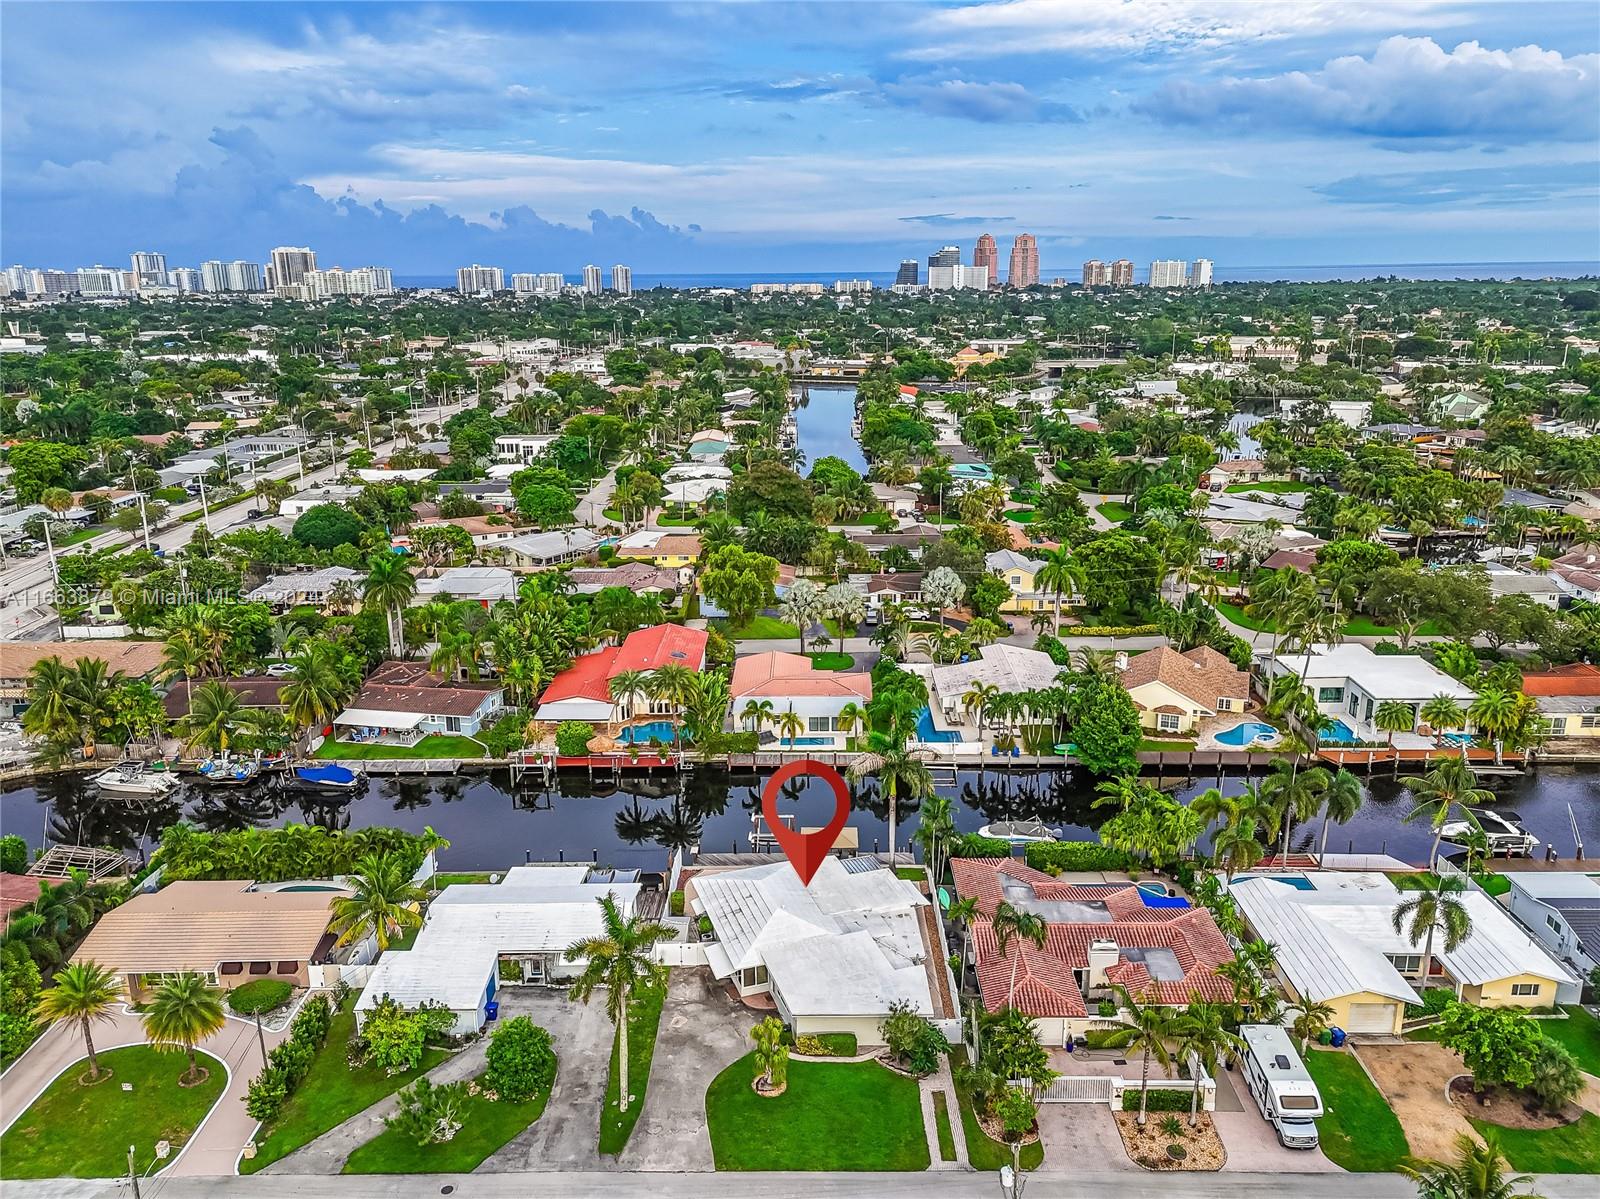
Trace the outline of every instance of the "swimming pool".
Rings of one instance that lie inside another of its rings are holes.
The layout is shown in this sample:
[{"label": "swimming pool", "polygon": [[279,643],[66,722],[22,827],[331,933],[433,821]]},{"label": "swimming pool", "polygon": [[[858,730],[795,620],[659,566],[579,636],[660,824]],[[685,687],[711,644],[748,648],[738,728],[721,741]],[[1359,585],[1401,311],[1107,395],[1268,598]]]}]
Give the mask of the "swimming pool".
[{"label": "swimming pool", "polygon": [[830,737],[814,736],[804,736],[791,739],[786,737],[778,738],[778,748],[829,746],[834,745],[834,739]]},{"label": "swimming pool", "polygon": [[1216,734],[1215,739],[1220,744],[1235,746],[1242,746],[1255,742],[1272,742],[1280,736],[1278,730],[1270,724],[1252,721],[1242,723],[1226,731]]},{"label": "swimming pool", "polygon": [[925,706],[919,714],[916,731],[916,739],[927,743],[949,743],[958,742],[963,739],[959,732],[940,730],[934,726],[930,709]]},{"label": "swimming pool", "polygon": [[653,738],[666,745],[676,740],[676,730],[669,721],[656,721],[644,724],[629,726],[623,730],[616,740],[623,744],[631,744],[648,745]]},{"label": "swimming pool", "polygon": [[689,448],[689,453],[693,455],[706,456],[725,454],[729,448],[728,443],[717,441],[706,440],[692,443]]},{"label": "swimming pool", "polygon": [[1319,742],[1326,744],[1349,743],[1357,740],[1356,734],[1343,720],[1333,720],[1330,728],[1319,734]]},{"label": "swimming pool", "polygon": [[1458,747],[1476,745],[1474,734],[1463,732],[1452,732],[1444,734],[1443,739],[1445,743]]},{"label": "swimming pool", "polygon": [[1315,886],[1309,879],[1298,876],[1264,875],[1238,875],[1232,881],[1232,886],[1252,878],[1264,878],[1296,890],[1305,891],[1315,890]]}]

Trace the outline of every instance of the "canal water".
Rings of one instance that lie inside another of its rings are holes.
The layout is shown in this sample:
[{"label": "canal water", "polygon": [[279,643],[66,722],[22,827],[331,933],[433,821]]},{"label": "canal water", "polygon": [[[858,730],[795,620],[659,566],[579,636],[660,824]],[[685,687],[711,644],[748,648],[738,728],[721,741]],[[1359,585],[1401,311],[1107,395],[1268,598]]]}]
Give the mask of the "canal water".
[{"label": "canal water", "polygon": [[[699,844],[705,852],[750,851],[751,816],[760,809],[763,778],[710,769],[684,776],[629,777],[618,784],[569,773],[550,783],[512,789],[506,774],[369,779],[365,792],[323,802],[280,789],[272,779],[241,789],[205,789],[187,785],[158,805],[100,798],[78,775],[60,775],[0,793],[0,828],[38,846],[45,840],[147,853],[166,826],[181,817],[209,830],[307,822],[335,829],[392,826],[414,831],[430,826],[453,843],[440,859],[446,870],[502,869],[528,860],[588,861],[660,871],[673,847]],[[1094,779],[1072,769],[996,769],[962,771],[937,791],[952,800],[958,830],[972,833],[991,821],[1041,818],[1065,839],[1090,840],[1108,811],[1093,808]],[[1484,780],[1497,796],[1497,809],[1517,812],[1534,835],[1568,858],[1575,852],[1569,806],[1590,857],[1600,857],[1600,771],[1548,766],[1535,775]],[[1367,799],[1356,819],[1331,831],[1330,851],[1385,852],[1413,862],[1425,861],[1432,836],[1425,823],[1404,823],[1411,799],[1397,780],[1378,774],[1367,782]],[[887,849],[887,807],[873,779],[854,786],[852,818],[863,851]],[[832,793],[818,780],[801,780],[785,786],[779,805],[800,827],[824,825],[832,811]],[[1181,781],[1169,775],[1168,787],[1183,800],[1216,783],[1215,776]],[[917,827],[917,806],[901,803],[898,839],[903,850]],[[1315,849],[1321,825],[1314,820],[1293,835],[1294,849]],[[1245,779],[1234,775],[1223,779],[1224,792],[1238,793]]]},{"label": "canal water", "polygon": [[868,468],[867,461],[852,431],[855,412],[856,388],[852,386],[809,385],[804,396],[797,391],[795,414],[799,450],[805,455],[805,474],[823,456],[836,456],[864,476]]}]

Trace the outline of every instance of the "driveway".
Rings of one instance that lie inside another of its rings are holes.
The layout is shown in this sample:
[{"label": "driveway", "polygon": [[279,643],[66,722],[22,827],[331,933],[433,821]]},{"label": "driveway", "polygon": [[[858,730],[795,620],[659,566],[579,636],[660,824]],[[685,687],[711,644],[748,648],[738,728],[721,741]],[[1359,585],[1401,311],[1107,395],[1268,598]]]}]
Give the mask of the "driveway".
[{"label": "driveway", "polygon": [[1093,1171],[1135,1171],[1139,1169],[1128,1157],[1110,1109],[1105,1103],[1048,1103],[1040,1105],[1038,1113],[1039,1129],[1046,1153],[1039,1174],[1080,1174]]},{"label": "driveway", "polygon": [[749,1032],[760,1018],[729,997],[706,968],[672,970],[653,1060],[644,1109],[629,1141],[616,1163],[619,1169],[642,1171],[708,1171],[715,1169],[705,1113],[705,1094],[720,1071],[752,1050]]},{"label": "driveway", "polygon": [[1288,1149],[1279,1142],[1275,1129],[1260,1113],[1248,1091],[1247,1085],[1235,1068],[1217,1074],[1216,1110],[1211,1115],[1227,1155],[1224,1171],[1255,1171],[1288,1173],[1337,1172],[1340,1168],[1328,1160],[1319,1149],[1309,1150]]},{"label": "driveway", "polygon": [[609,1160],[602,1160],[598,1152],[599,1129],[614,1033],[605,1010],[604,994],[594,996],[587,1005],[572,1002],[564,989],[506,987],[499,992],[501,1018],[526,1015],[549,1032],[558,1056],[558,1071],[552,1094],[540,1119],[481,1163],[478,1172],[503,1172],[537,1170],[591,1170],[608,1168]]}]

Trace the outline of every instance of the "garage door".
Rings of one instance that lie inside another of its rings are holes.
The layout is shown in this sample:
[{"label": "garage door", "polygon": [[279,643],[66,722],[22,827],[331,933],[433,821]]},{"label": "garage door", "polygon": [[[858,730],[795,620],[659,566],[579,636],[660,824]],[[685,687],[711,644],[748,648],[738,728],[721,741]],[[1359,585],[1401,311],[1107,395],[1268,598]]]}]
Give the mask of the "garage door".
[{"label": "garage door", "polygon": [[1349,1022],[1346,1031],[1354,1033],[1393,1035],[1398,1005],[1393,1003],[1355,1003],[1350,1006]]}]

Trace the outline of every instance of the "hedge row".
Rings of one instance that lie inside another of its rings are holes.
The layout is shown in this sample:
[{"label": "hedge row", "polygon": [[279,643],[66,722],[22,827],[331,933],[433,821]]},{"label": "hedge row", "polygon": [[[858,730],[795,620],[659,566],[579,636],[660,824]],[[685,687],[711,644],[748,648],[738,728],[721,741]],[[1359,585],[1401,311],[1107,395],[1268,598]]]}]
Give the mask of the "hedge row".
[{"label": "hedge row", "polygon": [[[1148,1093],[1147,1112],[1188,1112],[1193,1104],[1192,1092],[1157,1087],[1152,1085]],[[1137,1087],[1130,1087],[1123,1091],[1122,1110],[1126,1112],[1137,1112],[1140,1107],[1141,1090]]]},{"label": "hedge row", "polygon": [[250,1084],[244,1100],[249,1116],[265,1123],[276,1117],[289,1096],[306,1076],[319,1049],[325,1041],[332,1023],[332,1007],[326,995],[316,994],[307,1000],[290,1025],[290,1036],[268,1054],[267,1064]]},{"label": "hedge row", "polygon": [[1125,871],[1132,865],[1132,858],[1125,852],[1093,842],[1032,842],[1026,847],[1025,860],[1030,867],[1048,873],[1087,871]]}]

